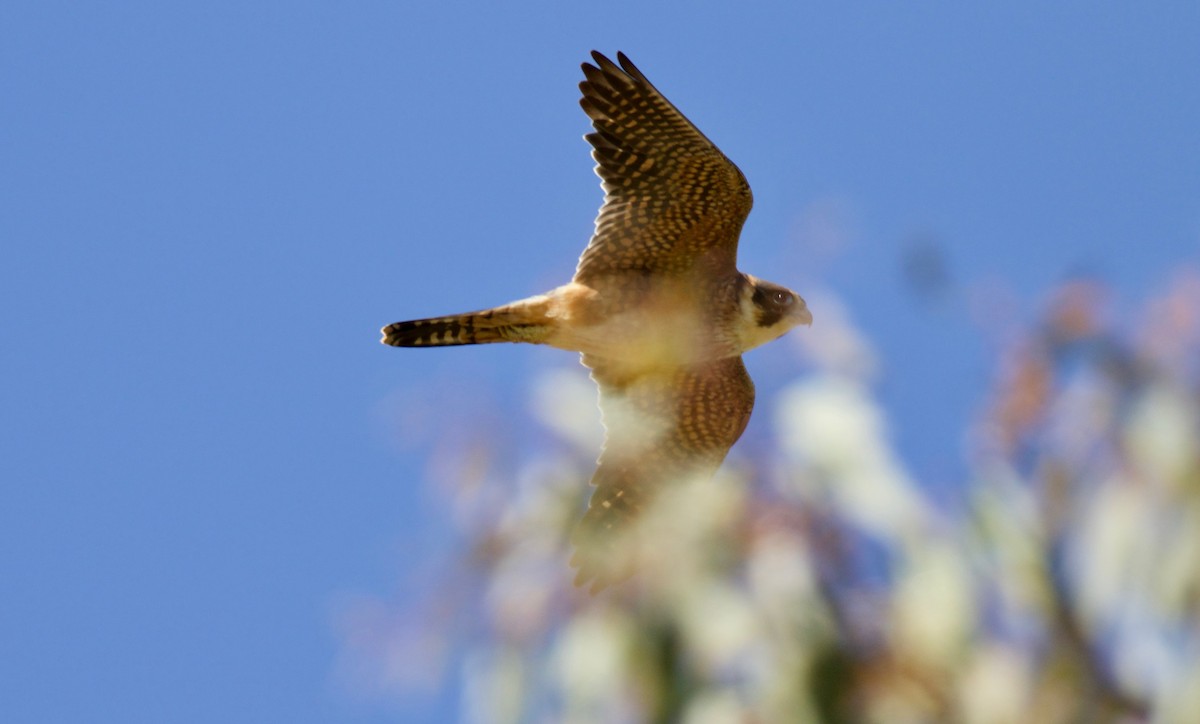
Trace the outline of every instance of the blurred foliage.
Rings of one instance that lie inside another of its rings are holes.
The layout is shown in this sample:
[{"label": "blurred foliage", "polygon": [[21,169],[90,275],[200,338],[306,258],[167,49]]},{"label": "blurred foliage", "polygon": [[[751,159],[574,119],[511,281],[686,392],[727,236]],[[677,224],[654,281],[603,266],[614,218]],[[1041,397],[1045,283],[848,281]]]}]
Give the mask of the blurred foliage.
[{"label": "blurred foliage", "polygon": [[1112,321],[1104,287],[1089,281],[1072,281],[1053,293],[1038,323],[998,345],[998,370],[971,431],[963,507],[933,505],[890,444],[885,414],[873,395],[874,352],[832,300],[823,300],[820,324],[798,333],[807,369],[757,414],[770,414],[776,443],[748,459],[736,451],[715,480],[680,486],[665,497],[654,525],[662,534],[639,559],[640,575],[595,597],[572,587],[567,541],[596,452],[594,389],[582,373],[549,375],[538,390],[540,416],[573,452],[531,461],[513,483],[475,464],[474,482],[455,493],[455,517],[470,542],[469,571],[445,581],[424,615],[394,614],[411,625],[404,636],[386,626],[387,614],[361,617],[350,647],[399,680],[439,671],[439,660],[461,677],[465,718],[481,722],[1018,722],[1197,721],[1200,699],[1200,276],[1183,274],[1140,310],[1127,333]]}]

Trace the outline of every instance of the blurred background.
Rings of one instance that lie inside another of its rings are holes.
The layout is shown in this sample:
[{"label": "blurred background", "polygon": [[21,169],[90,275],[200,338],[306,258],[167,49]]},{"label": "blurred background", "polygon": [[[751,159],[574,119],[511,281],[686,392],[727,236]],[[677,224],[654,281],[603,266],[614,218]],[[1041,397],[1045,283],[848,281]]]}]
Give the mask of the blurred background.
[{"label": "blurred background", "polygon": [[[0,345],[0,712],[6,721],[491,721],[1183,721],[1200,707],[1200,259],[1200,9],[1182,2],[1150,9],[1103,3],[846,7],[843,3],[292,3],[248,2],[83,4],[15,1],[0,7]],[[757,200],[741,241],[741,268],[802,291],[816,323],[746,356],[759,390],[755,416],[717,479],[686,496],[653,574],[596,598],[572,589],[565,542],[602,439],[593,387],[572,354],[530,347],[395,351],[378,345],[378,327],[400,319],[476,309],[543,291],[569,279],[601,198],[577,101],[578,65],[591,49],[625,52],[748,176]]]}]

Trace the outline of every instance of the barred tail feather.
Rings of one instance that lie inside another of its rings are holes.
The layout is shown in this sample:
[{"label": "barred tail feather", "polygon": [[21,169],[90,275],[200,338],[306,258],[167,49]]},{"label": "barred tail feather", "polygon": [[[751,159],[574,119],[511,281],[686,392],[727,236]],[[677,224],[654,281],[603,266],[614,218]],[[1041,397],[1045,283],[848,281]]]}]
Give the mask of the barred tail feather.
[{"label": "barred tail feather", "polygon": [[477,312],[434,318],[397,322],[383,328],[381,343],[398,347],[419,347],[464,345],[500,342],[542,342],[549,330],[541,319],[529,314],[526,306],[517,304]]},{"label": "barred tail feather", "polygon": [[382,343],[398,347],[416,347],[462,345],[504,341],[497,329],[481,324],[484,312],[443,317],[399,322],[387,326],[382,329]]}]

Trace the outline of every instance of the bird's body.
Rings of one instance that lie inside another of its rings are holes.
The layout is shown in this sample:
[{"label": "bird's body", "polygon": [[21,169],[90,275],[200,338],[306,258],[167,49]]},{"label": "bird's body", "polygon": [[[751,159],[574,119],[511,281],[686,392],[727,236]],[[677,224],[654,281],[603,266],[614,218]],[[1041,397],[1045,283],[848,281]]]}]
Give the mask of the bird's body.
[{"label": "bird's body", "polygon": [[581,104],[596,129],[588,137],[607,196],[572,282],[546,293],[482,311],[392,324],[383,329],[383,342],[395,346],[439,346],[501,342],[537,343],[578,352],[599,386],[607,439],[592,481],[597,489],[575,535],[578,582],[592,581],[594,589],[623,578],[632,571],[614,555],[616,537],[630,525],[659,489],[683,478],[713,473],[744,429],[754,402],[754,388],[740,354],[812,319],[802,299],[788,290],[736,270],[737,239],[752,202],[749,187],[740,171],[651,85],[623,54],[618,54],[620,67],[599,53],[592,53],[597,65],[584,64]]},{"label": "bird's body", "polygon": [[611,361],[634,374],[689,365],[738,355],[775,337],[774,330],[760,326],[751,319],[737,319],[753,309],[754,283],[742,274],[706,284],[686,277],[675,279],[628,278],[625,284],[608,284],[597,289],[575,281],[542,294],[491,309],[445,317],[398,323],[387,328],[385,341],[396,346],[445,346],[505,341],[538,343]]}]

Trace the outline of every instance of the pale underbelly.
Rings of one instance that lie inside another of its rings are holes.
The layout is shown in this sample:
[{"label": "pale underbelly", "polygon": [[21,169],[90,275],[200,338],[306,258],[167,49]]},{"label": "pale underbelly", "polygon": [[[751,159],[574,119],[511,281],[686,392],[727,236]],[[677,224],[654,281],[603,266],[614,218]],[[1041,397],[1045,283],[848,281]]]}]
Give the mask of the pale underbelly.
[{"label": "pale underbelly", "polygon": [[598,323],[565,325],[557,327],[545,342],[552,346],[618,362],[633,368],[656,368],[681,366],[728,355],[734,350],[725,350],[715,337],[711,323],[684,314],[654,314],[640,311],[620,314]]}]

